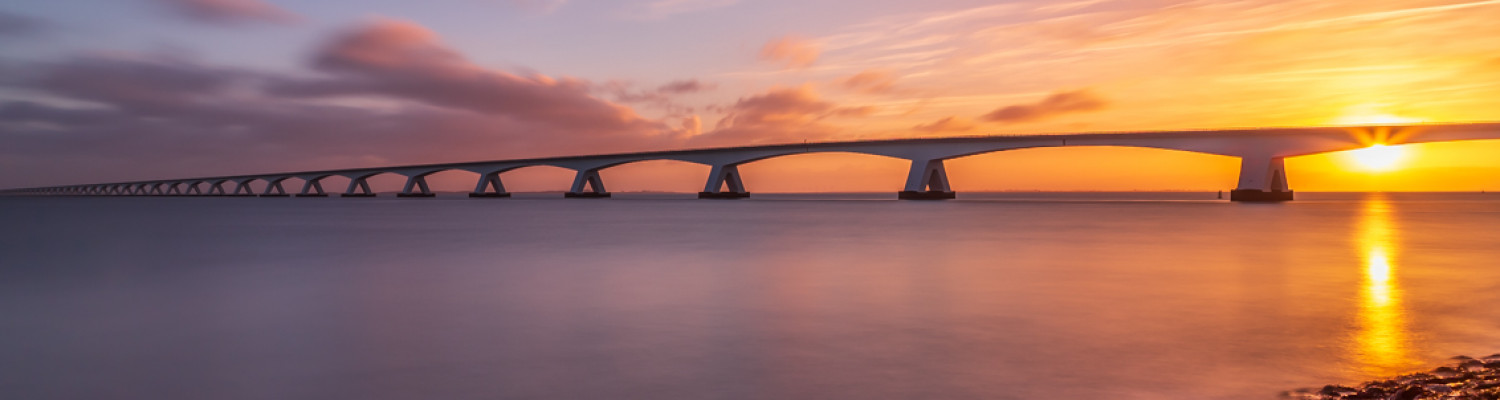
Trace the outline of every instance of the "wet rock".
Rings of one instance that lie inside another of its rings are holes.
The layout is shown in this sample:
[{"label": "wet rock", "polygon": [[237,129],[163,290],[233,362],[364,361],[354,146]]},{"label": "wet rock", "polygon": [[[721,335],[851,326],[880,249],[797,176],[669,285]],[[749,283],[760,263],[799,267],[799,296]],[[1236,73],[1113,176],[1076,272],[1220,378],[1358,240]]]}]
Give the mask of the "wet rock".
[{"label": "wet rock", "polygon": [[1457,363],[1436,368],[1430,373],[1415,373],[1369,382],[1354,386],[1328,385],[1318,389],[1301,389],[1282,393],[1283,397],[1298,399],[1339,400],[1436,400],[1440,399],[1455,400],[1459,399],[1500,400],[1500,353],[1482,359],[1460,356],[1453,358]]},{"label": "wet rock", "polygon": [[1351,387],[1336,385],[1326,385],[1317,393],[1326,397],[1339,398],[1352,394],[1358,393],[1359,390]]},{"label": "wet rock", "polygon": [[1413,386],[1409,386],[1393,394],[1386,399],[1391,400],[1414,400],[1425,393],[1424,388]]}]

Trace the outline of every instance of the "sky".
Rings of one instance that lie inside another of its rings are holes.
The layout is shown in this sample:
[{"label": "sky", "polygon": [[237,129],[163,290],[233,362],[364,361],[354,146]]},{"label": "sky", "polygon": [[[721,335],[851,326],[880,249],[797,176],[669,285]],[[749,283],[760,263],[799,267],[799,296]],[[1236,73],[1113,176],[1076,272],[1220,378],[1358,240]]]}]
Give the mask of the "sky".
[{"label": "sky", "polygon": [[[1500,119],[1500,1],[1211,1],[603,0],[9,0],[0,8],[0,188],[722,146],[884,138],[1358,124],[1380,122],[1474,122]],[[1234,188],[1239,164],[1235,158],[1164,150],[1102,147],[1013,150],[950,160],[947,167],[955,190],[1225,190]],[[1288,159],[1288,182],[1299,191],[1500,191],[1500,140],[1401,146],[1392,166],[1373,166],[1340,152]],[[751,192],[897,191],[905,180],[907,161],[866,155],[818,154],[774,158],[740,167]],[[602,171],[611,191],[698,191],[709,167],[655,160]],[[501,175],[511,191],[563,190],[573,171],[535,166]],[[454,171],[429,178],[440,191],[472,188],[474,175]],[[376,178],[377,190],[401,184],[398,176]]]}]

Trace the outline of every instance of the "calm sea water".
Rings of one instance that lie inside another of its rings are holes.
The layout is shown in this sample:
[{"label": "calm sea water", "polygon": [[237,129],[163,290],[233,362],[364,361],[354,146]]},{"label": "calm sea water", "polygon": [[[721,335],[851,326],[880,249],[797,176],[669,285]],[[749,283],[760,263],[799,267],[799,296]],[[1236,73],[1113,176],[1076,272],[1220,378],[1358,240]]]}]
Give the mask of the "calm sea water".
[{"label": "calm sea water", "polygon": [[876,201],[893,195],[760,196],[745,201],[702,201],[681,196],[620,194],[610,200],[512,199],[0,198],[0,399],[152,398],[157,399],[871,399],[952,398],[1037,399],[1272,399],[1285,390],[1432,368],[1461,353],[1479,357],[1500,350],[1500,194],[1303,194],[1288,204],[1230,204],[1207,194],[961,194],[966,199],[944,202]]}]

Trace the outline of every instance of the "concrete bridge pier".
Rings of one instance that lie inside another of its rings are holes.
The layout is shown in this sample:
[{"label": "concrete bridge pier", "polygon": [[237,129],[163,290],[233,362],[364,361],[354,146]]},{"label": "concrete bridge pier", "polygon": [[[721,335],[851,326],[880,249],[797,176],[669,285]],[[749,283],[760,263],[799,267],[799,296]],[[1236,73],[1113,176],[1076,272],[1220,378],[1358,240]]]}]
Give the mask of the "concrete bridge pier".
[{"label": "concrete bridge pier", "polygon": [[492,171],[494,172],[482,173],[473,192],[469,193],[468,197],[475,198],[507,198],[512,196],[506,191],[499,177],[500,171]]},{"label": "concrete bridge pier", "polygon": [[228,181],[225,180],[218,180],[212,182],[208,191],[206,195],[211,196],[226,196],[227,194],[226,190],[223,185]]},{"label": "concrete bridge pier", "polygon": [[149,186],[148,195],[155,196],[162,196],[167,195],[163,189],[164,183],[154,183]]},{"label": "concrete bridge pier", "polygon": [[703,199],[737,199],[750,197],[750,193],[745,188],[736,164],[727,165],[713,165],[704,191],[699,193],[698,198]]},{"label": "concrete bridge pier", "polygon": [[[603,184],[597,168],[590,169],[579,169],[569,192],[564,194],[564,198],[606,198],[611,197],[611,193],[607,192]],[[584,191],[587,187],[588,191]]]},{"label": "concrete bridge pier", "polygon": [[409,176],[401,192],[397,194],[397,197],[435,197],[435,194],[431,192],[429,187],[425,179],[425,175],[418,174]]},{"label": "concrete bridge pier", "polygon": [[295,197],[328,197],[328,196],[321,184],[321,180],[325,177],[312,177],[304,179],[304,185]]},{"label": "concrete bridge pier", "polygon": [[1280,157],[1258,156],[1242,157],[1242,162],[1238,187],[1231,191],[1230,200],[1240,202],[1281,202],[1293,200],[1293,192],[1289,188],[1285,173],[1284,158]]},{"label": "concrete bridge pier", "polygon": [[180,188],[182,183],[178,182],[173,182],[166,185],[166,189],[163,195],[174,196],[179,196],[184,195]]},{"label": "concrete bridge pier", "polygon": [[249,184],[255,179],[244,179],[236,182],[236,186],[233,192],[227,196],[252,197],[257,196]]},{"label": "concrete bridge pier", "polygon": [[191,183],[185,193],[187,195],[196,195],[200,196],[205,194],[204,193],[199,186],[204,182],[196,181]]},{"label": "concrete bridge pier", "polygon": [[956,193],[951,190],[943,161],[939,159],[932,160],[912,160],[911,167],[904,190],[898,193],[898,199],[907,200],[943,200],[956,198]]},{"label": "concrete bridge pier", "polygon": [[291,177],[282,177],[269,180],[267,186],[259,197],[288,197],[290,196],[283,186],[283,182]]},{"label": "concrete bridge pier", "polygon": [[[376,197],[376,195],[371,189],[367,181],[370,176],[357,176],[352,178],[345,192],[341,194],[341,197]],[[361,191],[356,192],[356,188]]]}]

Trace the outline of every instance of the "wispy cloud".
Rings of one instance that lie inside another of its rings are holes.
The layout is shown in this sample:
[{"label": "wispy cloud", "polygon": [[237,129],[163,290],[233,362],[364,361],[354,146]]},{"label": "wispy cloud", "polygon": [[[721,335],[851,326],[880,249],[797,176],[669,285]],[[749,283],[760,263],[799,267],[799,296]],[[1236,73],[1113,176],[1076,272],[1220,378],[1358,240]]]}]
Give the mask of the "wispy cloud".
[{"label": "wispy cloud", "polygon": [[568,0],[503,0],[512,6],[518,9],[528,12],[538,14],[546,14],[554,11],[568,3]]},{"label": "wispy cloud", "polygon": [[1058,92],[1034,103],[1019,104],[1002,107],[980,117],[983,121],[1013,123],[1030,122],[1053,117],[1064,114],[1085,112],[1102,110],[1109,105],[1107,101],[1088,90],[1082,90]]},{"label": "wispy cloud", "polygon": [[0,11],[0,37],[11,36],[26,36],[36,34],[46,29],[47,24],[39,19],[21,15],[8,13]]},{"label": "wispy cloud", "polygon": [[653,20],[664,19],[676,15],[726,7],[737,4],[741,0],[657,0],[638,4],[628,9],[624,17],[631,19]]},{"label": "wispy cloud", "polygon": [[759,55],[762,60],[781,63],[790,68],[805,68],[812,65],[819,58],[820,52],[818,44],[812,41],[796,36],[786,36],[768,41],[762,48]]},{"label": "wispy cloud", "polygon": [[300,17],[284,9],[260,0],[153,0],[167,7],[180,16],[195,21],[209,23],[245,23],[249,22],[272,23],[290,23],[299,21]]}]

